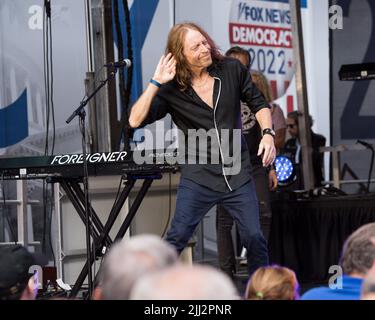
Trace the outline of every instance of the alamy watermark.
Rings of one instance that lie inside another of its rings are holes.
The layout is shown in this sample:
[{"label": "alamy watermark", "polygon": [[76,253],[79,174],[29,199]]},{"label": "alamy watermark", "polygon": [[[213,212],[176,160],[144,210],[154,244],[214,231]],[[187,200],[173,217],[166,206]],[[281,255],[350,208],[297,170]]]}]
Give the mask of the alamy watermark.
[{"label": "alamy watermark", "polygon": [[[166,132],[163,125],[156,128],[156,133],[146,128],[142,130],[141,134],[137,138],[144,142],[135,144],[133,156],[133,161],[137,164],[152,164],[160,161],[173,165],[178,163],[182,165],[187,164],[191,165],[202,164],[221,165],[224,175],[235,175],[239,173],[241,168],[242,133],[241,129],[212,129],[208,130],[200,129],[188,129],[186,133],[177,128],[169,129]],[[154,150],[165,150],[159,154],[154,152]]]},{"label": "alamy watermark", "polygon": [[337,29],[342,30],[343,28],[343,10],[341,6],[337,5],[333,5],[329,7],[329,28],[333,30]]},{"label": "alamy watermark", "polygon": [[35,285],[36,289],[42,289],[43,277],[43,270],[41,266],[39,265],[31,265],[28,270],[29,274],[33,274]]},{"label": "alamy watermark", "polygon": [[331,265],[329,269],[328,273],[333,275],[329,278],[328,284],[330,289],[335,290],[339,289],[343,289],[343,271],[341,266],[339,265]]}]

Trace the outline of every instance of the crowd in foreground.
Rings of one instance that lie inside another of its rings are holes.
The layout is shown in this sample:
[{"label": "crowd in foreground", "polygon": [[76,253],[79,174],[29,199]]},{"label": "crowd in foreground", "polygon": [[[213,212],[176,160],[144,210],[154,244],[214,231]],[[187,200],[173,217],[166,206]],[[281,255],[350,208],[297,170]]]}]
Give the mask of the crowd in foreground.
[{"label": "crowd in foreground", "polygon": [[[337,277],[334,283],[329,283],[324,287],[314,288],[306,292],[300,297],[298,280],[294,271],[282,266],[272,265],[261,267],[254,272],[249,278],[245,293],[240,294],[230,277],[222,271],[211,266],[196,264],[191,265],[181,262],[174,247],[162,239],[154,235],[140,235],[114,243],[106,255],[97,275],[92,300],[99,300],[267,300],[375,300],[375,223],[369,223],[359,228],[345,241],[339,263],[343,271],[342,277]],[[20,245],[8,245],[0,247],[0,300],[33,300],[37,298],[38,288],[38,272],[30,273],[40,263],[45,263],[36,255],[31,253],[24,247]]]}]

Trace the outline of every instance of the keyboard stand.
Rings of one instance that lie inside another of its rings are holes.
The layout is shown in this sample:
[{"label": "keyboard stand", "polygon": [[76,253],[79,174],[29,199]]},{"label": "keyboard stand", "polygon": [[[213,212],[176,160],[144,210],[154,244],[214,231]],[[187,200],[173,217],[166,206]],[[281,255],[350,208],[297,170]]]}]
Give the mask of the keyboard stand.
[{"label": "keyboard stand", "polygon": [[[162,173],[153,173],[144,175],[132,175],[128,174],[125,181],[125,185],[112,209],[104,226],[101,222],[97,214],[90,204],[88,209],[91,211],[92,223],[90,234],[93,239],[95,251],[91,256],[91,261],[86,260],[85,264],[80,273],[71,291],[71,297],[76,297],[88,273],[88,266],[91,267],[95,260],[104,254],[104,252],[113,242],[109,235],[111,229],[134,185],[137,180],[144,180],[141,188],[138,192],[136,197],[130,208],[128,213],[117,234],[114,240],[115,241],[123,238],[136,214],[139,207],[152,183],[156,179],[162,179]],[[82,179],[69,179],[61,177],[54,177],[46,180],[51,183],[59,183],[76,210],[82,221],[85,222],[86,216],[84,205],[84,195],[81,185]]]}]

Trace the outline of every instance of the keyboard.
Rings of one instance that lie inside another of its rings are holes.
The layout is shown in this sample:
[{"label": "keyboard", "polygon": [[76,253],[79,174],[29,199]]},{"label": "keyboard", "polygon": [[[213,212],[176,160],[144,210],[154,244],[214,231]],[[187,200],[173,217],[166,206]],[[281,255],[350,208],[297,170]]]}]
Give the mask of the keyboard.
[{"label": "keyboard", "polygon": [[[104,153],[96,153],[86,154],[86,158],[89,176],[110,175],[122,175],[126,174],[145,175],[167,172],[175,172],[179,170],[176,160],[177,152],[170,152],[147,150],[129,152],[123,151]],[[0,179],[23,179],[42,178],[50,176],[54,177],[73,178],[80,178],[84,176],[84,158],[83,154],[58,154],[60,155],[44,156],[22,157],[15,158],[9,157],[0,158]]]}]

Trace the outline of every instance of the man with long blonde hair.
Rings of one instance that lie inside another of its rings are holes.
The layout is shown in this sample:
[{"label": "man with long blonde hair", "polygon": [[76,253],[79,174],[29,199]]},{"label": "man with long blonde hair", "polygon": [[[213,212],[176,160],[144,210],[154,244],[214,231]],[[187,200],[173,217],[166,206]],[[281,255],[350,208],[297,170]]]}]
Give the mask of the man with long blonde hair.
[{"label": "man with long blonde hair", "polygon": [[[222,203],[236,221],[242,242],[247,249],[250,273],[260,266],[268,264],[267,246],[259,225],[259,210],[252,177],[248,151],[246,145],[238,134],[241,130],[241,117],[240,101],[247,103],[254,113],[263,131],[263,136],[259,146],[258,154],[262,156],[263,165],[267,166],[273,162],[275,157],[274,135],[269,107],[263,96],[253,84],[247,70],[237,61],[228,59],[221,55],[214,42],[204,30],[194,23],[182,23],[174,26],[169,33],[165,55],[161,57],[150,83],[132,108],[129,119],[130,127],[137,128],[160,119],[169,113],[182,134],[187,150],[186,158],[189,159],[206,154],[206,163],[181,163],[181,179],[178,191],[175,214],[166,238],[180,252],[184,249],[198,224],[206,213],[216,204]],[[211,138],[203,151],[198,144],[193,148],[189,144],[192,132],[208,132]],[[239,164],[239,171],[234,173],[227,167],[231,165],[226,151],[233,155],[232,163]],[[218,155],[217,162],[210,156],[210,152]],[[229,131],[229,139],[223,138]],[[236,148],[240,149],[236,155]]]}]

